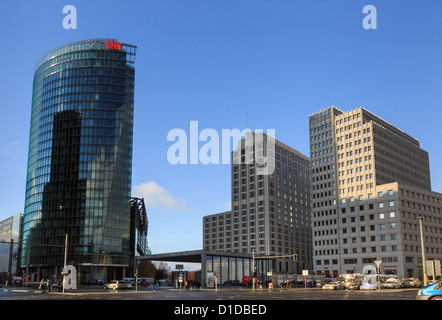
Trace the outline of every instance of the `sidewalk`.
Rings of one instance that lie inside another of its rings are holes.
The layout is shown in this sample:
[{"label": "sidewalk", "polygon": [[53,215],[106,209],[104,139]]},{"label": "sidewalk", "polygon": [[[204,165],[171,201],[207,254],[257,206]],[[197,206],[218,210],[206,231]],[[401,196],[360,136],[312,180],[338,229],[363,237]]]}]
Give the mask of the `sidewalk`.
[{"label": "sidewalk", "polygon": [[37,289],[33,289],[28,287],[15,287],[11,286],[10,288],[9,286],[5,288],[4,287],[0,287],[0,291],[20,292],[32,292],[37,291]]},{"label": "sidewalk", "polygon": [[[58,291],[58,287],[54,287],[51,291],[44,291],[44,292],[37,288],[23,287],[16,287],[10,286],[6,287],[0,287],[0,291],[7,292],[22,292],[35,293],[58,294],[82,294],[86,293],[91,294],[101,294],[106,292],[113,293],[111,292],[120,293],[126,292],[133,293],[154,293],[152,286],[146,287],[138,287],[138,291],[134,286],[132,289],[121,289],[115,291],[111,289],[104,290],[102,285],[95,285],[93,286],[80,286],[76,289],[66,289],[64,293],[62,291]],[[175,288],[169,287],[159,287],[162,289],[155,291],[164,291]]]},{"label": "sidewalk", "polygon": [[[280,292],[280,288],[268,289],[270,288],[255,289],[244,287],[236,287],[234,286],[218,287],[216,291],[215,288],[182,289],[173,287],[158,287],[158,289],[154,291],[152,286],[144,287],[138,287],[138,291],[134,286],[132,289],[121,289],[116,291],[108,289],[106,290],[100,285],[95,285],[91,286],[79,286],[77,290],[70,289],[66,289],[64,293],[61,291],[59,292],[57,287],[53,288],[49,293],[48,291],[42,292],[39,288],[19,287],[8,286],[7,288],[1,287],[0,291],[7,292],[12,292],[56,294],[78,295],[85,294],[102,294],[106,292],[110,293],[138,293],[142,294],[168,291],[179,292],[184,292],[211,291],[213,292],[218,291],[239,291],[262,292]],[[306,288],[303,287],[299,288],[287,288],[286,292],[289,291],[309,291],[320,290],[320,288]]]}]

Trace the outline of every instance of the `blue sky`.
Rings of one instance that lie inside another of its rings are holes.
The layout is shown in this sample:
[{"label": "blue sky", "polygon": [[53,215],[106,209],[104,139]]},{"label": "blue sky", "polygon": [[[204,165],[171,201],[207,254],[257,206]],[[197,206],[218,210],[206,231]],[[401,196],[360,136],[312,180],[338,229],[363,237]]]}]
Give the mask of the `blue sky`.
[{"label": "blue sky", "polygon": [[[198,121],[200,131],[211,127],[221,134],[222,129],[245,129],[247,115],[250,129],[275,129],[277,139],[305,154],[309,155],[308,132],[308,115],[334,105],[344,112],[362,106],[420,140],[422,149],[429,151],[433,191],[442,191],[442,150],[440,120],[442,116],[442,40],[441,1],[367,0],[302,1],[292,0],[158,0],[94,1],[54,0],[26,1],[2,1],[0,8],[1,59],[0,176],[0,221],[23,210],[25,188],[33,73],[36,62],[46,51],[63,44],[86,39],[109,37],[138,46],[136,65],[133,189],[159,194],[149,208],[149,243],[154,253],[199,249],[202,245],[202,216],[227,210],[230,199],[230,166],[225,164],[213,165],[171,165],[167,160],[167,150],[173,143],[166,140],[168,132],[177,127],[189,132],[190,121]],[[377,30],[364,30],[362,8],[369,3],[377,8]],[[62,23],[64,16],[62,10],[65,5],[75,5],[78,21],[77,30],[64,30]]]}]

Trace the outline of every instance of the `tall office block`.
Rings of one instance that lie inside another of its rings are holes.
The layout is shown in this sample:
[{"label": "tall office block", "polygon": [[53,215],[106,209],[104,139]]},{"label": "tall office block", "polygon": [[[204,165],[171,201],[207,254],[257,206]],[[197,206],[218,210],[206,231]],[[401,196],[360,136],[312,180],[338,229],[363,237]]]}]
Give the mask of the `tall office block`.
[{"label": "tall office block", "polygon": [[[383,261],[384,272],[401,276],[417,276],[422,273],[422,265],[419,229],[419,216],[423,215],[425,220],[435,222],[436,234],[442,230],[441,218],[436,214],[441,210],[440,194],[431,191],[431,186],[428,153],[420,148],[419,141],[381,118],[362,108],[344,112],[333,107],[310,116],[310,140],[312,179],[313,252],[315,269],[318,274],[335,277],[343,273],[361,273],[366,265],[373,264],[375,260]],[[440,238],[433,243],[430,256],[434,259],[441,257]],[[416,193],[430,201],[425,204],[417,202]]]},{"label": "tall office block", "polygon": [[19,246],[21,231],[23,215],[22,213],[18,213],[0,222],[0,277],[5,279],[9,276],[13,276],[20,273],[19,266],[19,261],[18,257],[20,253],[20,244]]},{"label": "tall office block", "polygon": [[81,276],[80,281],[86,279],[108,279],[121,276],[132,269],[133,257],[130,241],[131,215],[130,211],[131,193],[133,123],[134,79],[135,74],[134,63],[136,47],[110,39],[93,39],[64,45],[50,51],[37,62],[34,76],[25,205],[22,244],[21,264],[25,272],[33,275],[35,280],[42,276],[59,276],[64,263],[65,240],[68,235],[67,263],[74,265]]},{"label": "tall office block", "polygon": [[[254,252],[258,255],[277,256],[288,256],[275,259],[274,270],[280,273],[296,273],[300,274],[302,270],[312,270],[312,247],[310,209],[310,165],[308,157],[279,141],[262,134],[261,142],[251,144],[247,144],[245,139],[240,141],[237,148],[232,152],[231,179],[231,186],[232,198],[231,211],[204,217],[203,247],[206,249],[248,253]],[[260,155],[266,157],[268,162],[273,165],[272,170],[263,174],[258,161],[247,161]],[[292,254],[297,254],[298,260],[293,262]]]}]

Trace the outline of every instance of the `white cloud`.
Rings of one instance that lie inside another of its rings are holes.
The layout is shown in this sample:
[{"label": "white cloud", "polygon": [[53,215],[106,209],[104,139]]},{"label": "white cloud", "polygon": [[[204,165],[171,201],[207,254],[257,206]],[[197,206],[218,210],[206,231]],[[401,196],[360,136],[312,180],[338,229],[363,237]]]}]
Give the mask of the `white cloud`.
[{"label": "white cloud", "polygon": [[144,198],[145,203],[147,207],[147,211],[149,208],[156,209],[169,209],[182,210],[186,208],[187,206],[186,200],[182,198],[180,199],[175,199],[172,194],[161,186],[154,182],[150,181],[151,182],[143,183],[134,186],[133,190],[133,194],[135,197]]}]

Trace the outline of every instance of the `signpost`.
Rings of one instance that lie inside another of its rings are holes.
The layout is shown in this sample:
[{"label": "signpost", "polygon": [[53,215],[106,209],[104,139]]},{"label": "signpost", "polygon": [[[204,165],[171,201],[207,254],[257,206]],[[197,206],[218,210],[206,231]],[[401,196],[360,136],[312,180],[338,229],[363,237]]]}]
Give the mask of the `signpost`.
[{"label": "signpost", "polygon": [[382,260],[376,260],[374,261],[377,267],[378,281],[378,289],[381,290],[380,275],[380,265],[382,264]]},{"label": "signpost", "polygon": [[441,275],[440,262],[440,260],[427,260],[426,262],[426,266],[427,276],[430,277],[434,280],[436,279],[436,277]]},{"label": "signpost", "polygon": [[178,280],[180,285],[180,291],[181,289],[181,285],[183,281],[183,274],[181,273],[180,272]]},{"label": "signpost", "polygon": [[308,270],[302,270],[302,274],[304,277],[304,281],[305,287],[306,289],[307,283]]}]

